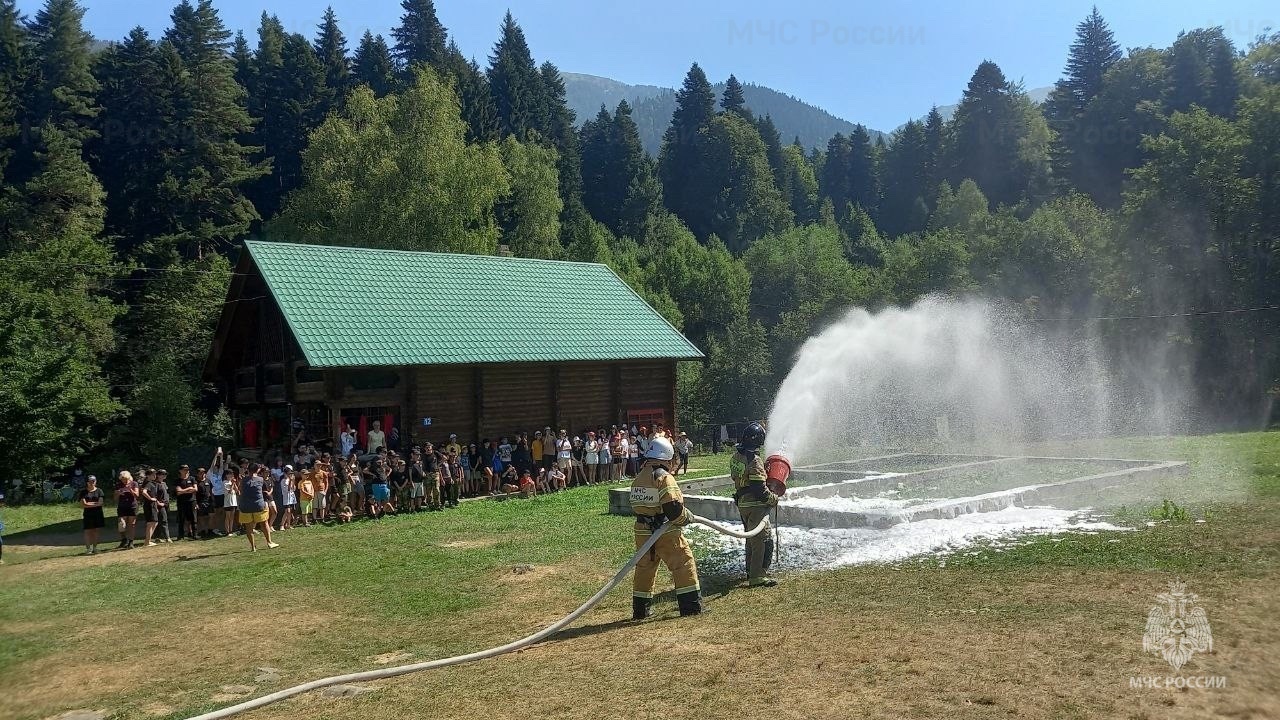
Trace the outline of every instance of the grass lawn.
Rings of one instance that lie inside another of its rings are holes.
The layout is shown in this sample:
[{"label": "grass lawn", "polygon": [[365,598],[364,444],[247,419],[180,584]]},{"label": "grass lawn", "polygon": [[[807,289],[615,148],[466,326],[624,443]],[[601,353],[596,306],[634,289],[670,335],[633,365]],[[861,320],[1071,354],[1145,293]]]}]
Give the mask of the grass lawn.
[{"label": "grass lawn", "polygon": [[[1144,526],[1164,498],[1153,496],[1125,509],[1138,531],[1046,537],[1000,552],[957,553],[946,562],[853,567],[793,574],[774,590],[746,590],[736,575],[703,576],[711,612],[699,618],[677,619],[671,596],[661,598],[657,620],[632,624],[626,584],[559,638],[513,655],[372,684],[376,691],[343,700],[312,694],[247,714],[245,718],[598,718],[626,717],[927,718],[1277,718],[1280,709],[1280,432],[1079,443],[1047,450],[1192,461],[1190,482],[1203,491],[1188,517]],[[606,515],[606,489],[597,486],[526,501],[466,503],[461,510],[283,532],[279,550],[251,553],[241,537],[79,557],[77,508],[44,506],[5,509],[5,562],[0,575],[0,718],[47,719],[70,709],[101,709],[118,718],[181,718],[318,677],[483,649],[523,636],[561,617],[598,588],[630,555],[630,520]],[[1146,616],[1156,594],[1178,577],[1200,596],[1213,628],[1214,652],[1195,656],[1179,673],[1141,648]],[[1130,689],[1131,676],[1225,676],[1225,689]],[[706,476],[724,472],[728,455],[691,460]]]}]

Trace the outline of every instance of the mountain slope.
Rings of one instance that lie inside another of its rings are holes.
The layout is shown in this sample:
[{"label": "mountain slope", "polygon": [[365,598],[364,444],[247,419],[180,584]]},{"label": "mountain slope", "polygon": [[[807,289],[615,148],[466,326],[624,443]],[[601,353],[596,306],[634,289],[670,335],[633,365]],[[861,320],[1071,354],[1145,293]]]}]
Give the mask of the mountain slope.
[{"label": "mountain slope", "polygon": [[[662,137],[669,123],[676,104],[674,89],[646,85],[630,85],[603,77],[567,72],[562,74],[566,87],[566,96],[570,109],[575,111],[579,125],[597,114],[602,103],[612,112],[620,100],[625,99],[633,106],[633,115],[646,150],[655,157],[660,149]],[[806,148],[825,147],[829,139],[837,133],[849,134],[854,128],[854,124],[789,95],[767,87],[746,83],[744,87],[744,96],[748,107],[757,115],[770,115],[779,131],[783,142],[788,144],[797,136]],[[723,90],[723,83],[714,86],[718,96]],[[871,130],[873,140],[881,133]]]}]

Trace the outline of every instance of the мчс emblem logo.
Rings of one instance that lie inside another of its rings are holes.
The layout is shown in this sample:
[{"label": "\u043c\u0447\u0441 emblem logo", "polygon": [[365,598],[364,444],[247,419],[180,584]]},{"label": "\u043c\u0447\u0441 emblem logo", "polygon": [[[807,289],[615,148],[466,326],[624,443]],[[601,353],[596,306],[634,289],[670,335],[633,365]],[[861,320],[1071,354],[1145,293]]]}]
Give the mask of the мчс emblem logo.
[{"label": "\u043c\u0447\u0441 emblem logo", "polygon": [[1149,609],[1143,641],[1143,652],[1158,653],[1177,671],[1197,652],[1202,653],[1212,652],[1212,638],[1210,626],[1204,609],[1197,604],[1199,599],[1196,594],[1187,592],[1185,582],[1170,582],[1169,591],[1157,595],[1158,603]]}]

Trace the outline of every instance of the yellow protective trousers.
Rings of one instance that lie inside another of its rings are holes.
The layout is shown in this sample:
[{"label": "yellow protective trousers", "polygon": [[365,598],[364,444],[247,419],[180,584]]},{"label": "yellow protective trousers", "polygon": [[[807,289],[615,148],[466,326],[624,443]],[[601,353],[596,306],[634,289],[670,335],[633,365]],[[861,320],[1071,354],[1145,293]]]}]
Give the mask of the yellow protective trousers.
[{"label": "yellow protective trousers", "polygon": [[[676,595],[700,590],[694,556],[681,531],[676,528],[666,532],[642,558],[636,566],[633,576],[633,596],[637,598],[653,598],[656,587],[656,576],[659,563],[665,564],[673,577]],[[647,524],[637,523],[635,530],[635,545],[638,550],[651,537],[651,532]]]}]

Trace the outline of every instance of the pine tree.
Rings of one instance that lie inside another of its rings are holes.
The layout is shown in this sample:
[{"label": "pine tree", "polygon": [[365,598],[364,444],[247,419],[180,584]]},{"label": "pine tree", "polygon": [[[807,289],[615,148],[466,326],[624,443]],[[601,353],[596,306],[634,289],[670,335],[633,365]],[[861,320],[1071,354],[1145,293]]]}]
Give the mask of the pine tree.
[{"label": "pine tree", "polygon": [[161,206],[161,189],[167,170],[164,159],[176,152],[178,139],[174,132],[179,122],[176,105],[184,83],[179,62],[177,67],[162,65],[160,51],[144,29],[137,27],[120,43],[104,51],[94,68],[101,87],[98,102],[102,109],[98,119],[98,137],[88,145],[95,172],[106,190],[106,227],[109,234],[117,238],[117,251],[129,258],[144,241],[171,231],[164,214],[155,210]]},{"label": "pine tree", "polygon": [[446,70],[449,66],[447,30],[439,20],[432,0],[402,0],[401,6],[404,11],[399,26],[390,31],[394,42],[393,53],[405,77],[411,80],[414,66],[420,64],[441,71]]},{"label": "pine tree", "polygon": [[237,31],[232,48],[231,55],[235,70],[233,74],[234,78],[239,85],[247,90],[255,85],[255,70],[254,55],[242,31]]},{"label": "pine tree", "polygon": [[325,71],[309,42],[299,34],[285,35],[277,19],[264,17],[259,48],[254,60],[254,84],[250,89],[250,113],[259,119],[253,135],[255,143],[263,148],[263,154],[273,162],[273,172],[253,185],[248,195],[263,218],[271,218],[278,210],[284,196],[301,183],[301,153],[310,134],[322,121],[325,108],[331,105],[331,92],[326,84]]},{"label": "pine tree", "polygon": [[226,246],[241,237],[259,216],[244,194],[244,186],[269,172],[267,165],[250,161],[255,149],[241,145],[238,139],[251,133],[252,122],[245,108],[245,90],[234,80],[235,66],[227,51],[231,37],[209,0],[201,0],[195,5],[185,0],[174,9],[171,27],[164,37],[182,64],[183,75],[188,79],[180,105],[179,128],[183,140],[180,154],[170,159],[172,198],[167,210],[173,219],[174,233],[153,243],[153,252],[162,256],[200,257],[206,250]]},{"label": "pine tree", "polygon": [[812,164],[806,156],[803,147],[798,140],[782,149],[786,185],[790,193],[788,200],[797,225],[810,224],[818,221],[820,208],[817,178]]},{"label": "pine tree", "polygon": [[72,141],[82,143],[93,135],[93,118],[99,113],[95,101],[98,85],[91,72],[91,36],[81,27],[85,9],[74,0],[46,0],[45,4],[36,14],[28,29],[33,55],[28,118],[29,127],[39,128],[47,124],[60,130]]},{"label": "pine tree", "polygon": [[27,49],[28,40],[22,18],[17,9],[15,0],[0,0],[0,182],[4,179],[6,167],[21,137],[25,113],[23,100],[26,94],[28,66]]},{"label": "pine tree", "polygon": [[770,166],[773,172],[776,185],[785,197],[791,197],[791,179],[787,172],[787,168],[784,158],[780,135],[770,115],[767,114],[755,120],[756,128],[765,144]]},{"label": "pine tree", "polygon": [[830,200],[833,207],[842,209],[852,202],[853,192],[848,171],[851,162],[852,148],[850,140],[841,133],[836,133],[828,142],[822,161],[819,177],[819,187],[822,196]]},{"label": "pine tree", "polygon": [[487,76],[500,130],[503,135],[513,135],[522,140],[527,137],[529,131],[545,127],[547,110],[542,77],[535,65],[523,31],[508,11],[490,59]]},{"label": "pine tree", "polygon": [[718,186],[712,188],[711,169],[707,167],[706,155],[707,133],[715,116],[715,95],[711,84],[698,64],[694,63],[688,72],[676,97],[677,105],[665,134],[658,164],[665,205],[698,234],[705,231],[709,224],[710,200],[718,190]]},{"label": "pine tree", "polygon": [[933,199],[933,190],[943,182],[946,176],[944,161],[946,123],[935,105],[927,115],[924,123],[925,165],[923,174],[925,185],[928,190],[926,197],[931,206]]},{"label": "pine tree", "polygon": [[1095,6],[1089,16],[1077,26],[1075,40],[1070,48],[1065,77],[1058,81],[1044,107],[1045,118],[1056,135],[1052,148],[1054,168],[1058,176],[1071,186],[1088,192],[1096,183],[1098,157],[1110,151],[1102,129],[1085,124],[1085,111],[1089,104],[1102,92],[1105,75],[1123,56],[1112,32]]},{"label": "pine tree", "polygon": [[850,202],[873,215],[878,211],[880,195],[880,184],[878,175],[876,154],[867,129],[861,125],[856,125],[849,138],[850,147],[849,164],[847,169],[850,192]]},{"label": "pine tree", "polygon": [[381,35],[376,36],[366,30],[354,55],[353,62],[353,79],[356,84],[368,86],[379,97],[386,95],[396,88],[396,76],[395,63],[390,50]]},{"label": "pine tree", "polygon": [[334,9],[330,5],[326,10],[314,41],[314,51],[325,72],[325,83],[331,94],[332,99],[323,109],[324,115],[336,107],[341,108],[351,88],[351,70],[346,39],[339,27]]},{"label": "pine tree", "polygon": [[617,235],[636,234],[648,216],[660,209],[661,193],[655,177],[652,162],[645,153],[630,105],[623,99],[612,116],[602,105],[597,117],[584,123],[580,138],[583,174],[583,201],[590,214]]},{"label": "pine tree", "polygon": [[566,213],[581,212],[583,185],[579,142],[574,113],[567,107],[565,85],[557,68],[551,62],[544,62],[540,69],[541,85],[546,108],[545,125],[540,129],[540,133],[559,155],[557,163],[560,195]]},{"label": "pine tree", "polygon": [[927,177],[928,155],[925,126],[920,121],[910,120],[896,132],[884,156],[884,194],[881,206],[879,226],[891,237],[923,230],[927,219],[927,214],[920,216],[917,209],[929,195],[930,188]]},{"label": "pine tree", "polygon": [[118,310],[96,290],[111,277],[112,256],[102,238],[102,189],[82,159],[80,141],[47,122],[38,131],[31,179],[11,189],[17,199],[0,222],[0,364],[5,368],[0,388],[0,460],[13,478],[38,479],[96,447],[121,407],[112,397],[102,369],[113,346],[112,323]]},{"label": "pine tree", "polygon": [[466,60],[455,44],[451,43],[449,51],[451,62],[450,71],[461,108],[462,116],[467,125],[467,142],[472,143],[488,142],[497,140],[499,136],[496,113],[486,76],[474,60]]},{"label": "pine tree", "polygon": [[748,120],[752,120],[751,111],[747,108],[742,86],[732,73],[726,81],[720,104],[724,112],[734,113]]},{"label": "pine tree", "polygon": [[1020,143],[1026,135],[1025,117],[1016,97],[1019,93],[995,63],[985,60],[979,66],[969,82],[952,120],[949,153],[950,178],[955,184],[965,179],[973,179],[994,205],[1017,203],[1022,196],[1028,181],[1020,167]]},{"label": "pine tree", "polygon": [[699,199],[705,206],[690,219],[690,228],[700,239],[709,240],[712,235],[719,237],[733,252],[740,253],[766,234],[782,231],[792,223],[793,217],[787,202],[778,191],[768,161],[765,146],[753,124],[733,113],[724,113],[714,119],[706,134],[705,163],[706,175],[701,186],[704,193]]}]

